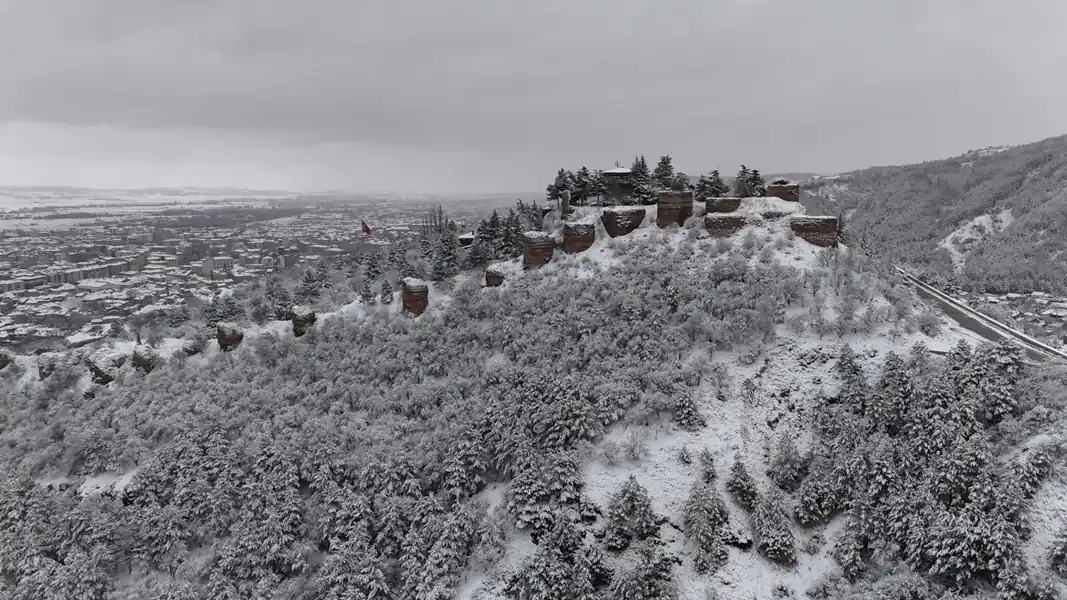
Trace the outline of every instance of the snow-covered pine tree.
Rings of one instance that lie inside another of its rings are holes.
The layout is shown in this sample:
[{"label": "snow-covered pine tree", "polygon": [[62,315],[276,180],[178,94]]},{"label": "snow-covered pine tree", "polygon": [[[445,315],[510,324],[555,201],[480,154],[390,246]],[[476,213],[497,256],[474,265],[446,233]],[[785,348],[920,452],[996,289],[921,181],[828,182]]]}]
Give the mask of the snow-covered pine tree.
[{"label": "snow-covered pine tree", "polygon": [[1051,569],[1059,575],[1067,577],[1067,528],[1063,528],[1054,539],[1048,554],[1048,558]]},{"label": "snow-covered pine tree", "polygon": [[652,173],[652,179],[655,187],[662,189],[670,189],[675,177],[675,170],[672,163],[672,159],[670,155],[662,155]]},{"label": "snow-covered pine tree", "polygon": [[752,196],[763,197],[767,195],[767,184],[757,168],[750,171],[748,183],[750,192]]},{"label": "snow-covered pine tree", "polygon": [[577,206],[587,205],[590,198],[595,196],[594,179],[592,172],[584,165],[574,174],[574,196],[571,202]]},{"label": "snow-covered pine tree", "polygon": [[885,430],[891,436],[897,435],[905,425],[908,418],[908,413],[913,403],[913,392],[912,379],[903,359],[894,352],[888,352],[876,390],[870,397],[869,413],[874,425]]},{"label": "snow-covered pine tree", "polygon": [[707,420],[700,412],[695,400],[693,393],[683,392],[675,396],[675,404],[673,414],[673,419],[683,431],[698,431],[707,425]]},{"label": "snow-covered pine tree", "polygon": [[494,259],[494,250],[493,248],[495,241],[489,234],[489,225],[487,220],[483,219],[479,224],[475,232],[475,237],[468,251],[466,260],[468,268],[475,268],[483,266]]},{"label": "snow-covered pine tree", "polygon": [[734,182],[734,195],[737,197],[752,197],[752,191],[750,179],[750,172],[746,165],[742,164],[739,171],[736,176]]},{"label": "snow-covered pine tree", "polygon": [[631,177],[635,185],[638,184],[652,184],[653,180],[651,172],[644,156],[635,157],[631,168]]},{"label": "snow-covered pine tree", "polygon": [[563,191],[572,191],[575,186],[575,175],[566,169],[560,168],[553,182],[547,186],[546,193],[546,200],[550,202],[554,202],[559,200],[560,196]]},{"label": "snow-covered pine tree", "polygon": [[379,261],[379,256],[374,253],[368,253],[362,266],[362,273],[364,281],[372,283],[376,281],[382,276],[383,268]]},{"label": "snow-covered pine tree", "polygon": [[842,382],[838,396],[841,402],[852,411],[862,416],[867,412],[867,401],[870,391],[865,376],[859,363],[859,358],[849,344],[845,344],[841,350],[839,358],[834,368]]},{"label": "snow-covered pine tree", "polygon": [[382,279],[382,281],[379,292],[381,304],[386,305],[392,304],[394,297],[394,288],[387,277]]},{"label": "snow-covered pine tree", "polygon": [[[321,295],[322,285],[315,272],[311,269],[306,269],[300,284],[297,289],[296,296],[300,303],[310,304],[317,300]],[[291,306],[286,308],[286,311],[290,310]]]},{"label": "snow-covered pine tree", "polygon": [[714,482],[717,477],[717,473],[715,465],[714,457],[710,451],[706,447],[701,450],[698,458],[700,469],[700,480],[708,484]]},{"label": "snow-covered pine tree", "polygon": [[501,234],[496,254],[497,258],[504,259],[510,259],[519,256],[522,251],[522,241],[521,237],[523,232],[521,220],[518,215],[513,209],[509,209],[507,216],[503,221]]},{"label": "snow-covered pine tree", "polygon": [[728,510],[726,504],[710,484],[697,483],[692,489],[684,508],[682,528],[687,538],[695,543],[698,551],[694,559],[694,566],[697,572],[702,574],[714,571],[726,562],[727,554],[722,534],[728,521]]},{"label": "snow-covered pine tree", "polygon": [[780,564],[789,565],[796,563],[795,539],[790,526],[790,520],[784,508],[784,501],[781,495],[777,490],[772,489],[760,495],[755,505],[752,517],[752,522],[757,550],[768,559]]},{"label": "snow-covered pine tree", "polygon": [[719,171],[716,169],[705,175],[701,176],[696,187],[695,194],[696,198],[701,201],[713,198],[724,197],[730,191],[721,178]]},{"label": "snow-covered pine tree", "polygon": [[633,539],[642,540],[658,534],[659,528],[647,491],[637,480],[632,474],[616,494],[611,497],[606,514],[605,549],[619,551],[627,548]]},{"label": "snow-covered pine tree", "polygon": [[459,271],[459,243],[458,238],[454,230],[448,228],[443,232],[432,266],[432,277],[434,281],[442,281],[453,278]]},{"label": "snow-covered pine tree", "polygon": [[376,304],[376,296],[371,285],[371,281],[365,278],[360,292],[360,298],[365,304],[372,305]]},{"label": "snow-covered pine tree", "polygon": [[758,494],[755,482],[747,470],[739,455],[735,455],[735,459],[731,466],[730,474],[726,481],[726,488],[733,498],[736,503],[747,510],[752,510],[755,506]]},{"label": "snow-covered pine tree", "polygon": [[806,473],[806,463],[801,456],[794,440],[791,436],[782,435],[779,439],[768,469],[768,476],[775,485],[788,492],[797,491]]},{"label": "snow-covered pine tree", "polygon": [[292,307],[294,303],[292,295],[280,277],[272,276],[267,279],[264,296],[265,300],[273,319],[283,320],[288,318]]}]

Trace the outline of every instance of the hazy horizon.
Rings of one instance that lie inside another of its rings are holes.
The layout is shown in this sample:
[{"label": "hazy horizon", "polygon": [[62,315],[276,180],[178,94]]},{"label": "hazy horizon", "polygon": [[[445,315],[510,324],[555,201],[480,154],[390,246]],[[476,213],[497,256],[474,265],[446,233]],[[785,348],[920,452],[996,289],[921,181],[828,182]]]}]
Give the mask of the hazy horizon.
[{"label": "hazy horizon", "polygon": [[830,2],[797,3],[775,0],[740,3],[622,0],[607,8],[592,0],[511,4],[466,0],[445,5],[421,0],[374,3],[315,0],[300,5],[276,0],[171,3],[160,0],[43,0],[32,3],[0,0],[0,47],[8,58],[0,66],[0,184],[99,188],[196,187],[450,194],[541,191],[559,167],[605,168],[638,155],[672,154],[677,168],[694,175],[717,166],[729,175],[743,162],[767,172],[839,173],[872,166],[906,164],[958,155],[971,149],[1034,142],[1067,132],[1067,116],[1057,109],[1067,91],[1067,76],[1058,67],[1067,50],[1057,25],[1067,18],[1067,5],[1039,0],[1007,4],[990,0]]}]

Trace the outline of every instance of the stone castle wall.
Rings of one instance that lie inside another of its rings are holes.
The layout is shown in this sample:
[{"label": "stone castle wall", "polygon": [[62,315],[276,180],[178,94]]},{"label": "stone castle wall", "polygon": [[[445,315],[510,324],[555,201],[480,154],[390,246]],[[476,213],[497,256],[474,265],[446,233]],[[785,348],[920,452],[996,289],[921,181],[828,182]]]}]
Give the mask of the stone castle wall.
[{"label": "stone castle wall", "polygon": [[693,215],[693,191],[677,191],[671,190],[659,192],[658,197],[657,220],[657,226],[661,228],[667,227],[673,224],[680,226]]},{"label": "stone castle wall", "polygon": [[523,259],[523,263],[524,269],[537,269],[547,264],[551,261],[554,251],[555,243],[551,235],[544,232],[530,231],[522,235]]},{"label": "stone castle wall", "polygon": [[838,243],[838,218],[833,216],[793,216],[790,221],[790,227],[796,235],[814,245],[824,247],[836,247]]},{"label": "stone castle wall", "polygon": [[643,221],[646,215],[646,209],[641,207],[625,207],[621,208],[610,208],[605,210],[601,216],[601,220],[609,237],[615,238],[616,237],[627,235],[637,229]]},{"label": "stone castle wall", "polygon": [[595,227],[593,224],[581,223],[563,223],[563,251],[570,254],[583,252],[591,247],[595,241]]}]

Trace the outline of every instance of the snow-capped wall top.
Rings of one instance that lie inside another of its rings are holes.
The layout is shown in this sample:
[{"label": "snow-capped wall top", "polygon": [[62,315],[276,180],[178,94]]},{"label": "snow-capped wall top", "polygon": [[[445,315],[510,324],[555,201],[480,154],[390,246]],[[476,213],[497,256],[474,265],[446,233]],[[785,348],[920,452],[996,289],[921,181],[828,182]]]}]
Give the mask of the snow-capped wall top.
[{"label": "snow-capped wall top", "polygon": [[623,213],[643,212],[647,209],[641,206],[612,206],[604,209],[604,212]]},{"label": "snow-capped wall top", "polygon": [[402,285],[406,288],[410,290],[419,290],[426,289],[427,285],[424,280],[412,277],[407,277],[402,279]]},{"label": "snow-capped wall top", "polygon": [[307,319],[314,316],[314,311],[310,308],[306,306],[301,305],[293,306],[291,310],[294,317],[298,319]]},{"label": "snow-capped wall top", "polygon": [[774,197],[751,197],[743,199],[739,208],[734,212],[749,216],[763,216],[774,214],[781,216],[790,215],[801,215],[806,214],[806,210],[803,205],[796,202],[787,201]]},{"label": "snow-capped wall top", "polygon": [[542,231],[527,231],[522,235],[526,238],[532,240],[539,240],[551,237],[550,233]]}]

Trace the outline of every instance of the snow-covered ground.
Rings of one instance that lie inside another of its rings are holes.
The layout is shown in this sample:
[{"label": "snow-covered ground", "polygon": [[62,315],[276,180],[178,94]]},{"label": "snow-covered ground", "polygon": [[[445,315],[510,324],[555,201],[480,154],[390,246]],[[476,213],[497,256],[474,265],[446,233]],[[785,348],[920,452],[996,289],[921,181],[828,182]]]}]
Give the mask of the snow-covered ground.
[{"label": "snow-covered ground", "polygon": [[981,215],[964,224],[943,239],[938,246],[946,249],[950,254],[957,271],[962,269],[965,263],[968,252],[975,243],[979,243],[988,237],[1001,232],[1011,224],[1014,219],[1009,208],[992,215]]},{"label": "snow-covered ground", "polygon": [[[709,424],[698,432],[685,432],[666,420],[650,426],[620,426],[607,433],[584,470],[585,494],[602,509],[631,474],[647,489],[657,513],[680,525],[683,506],[699,473],[699,466],[682,464],[678,456],[683,446],[695,457],[705,447],[713,454],[719,476],[715,487],[726,498],[723,482],[735,455],[740,455],[762,490],[770,486],[765,469],[775,443],[783,435],[795,438],[802,451],[809,446],[808,419],[811,402],[836,381],[831,372],[839,345],[849,343],[867,363],[871,373],[890,350],[905,355],[914,344],[922,342],[935,352],[946,352],[962,338],[973,344],[982,339],[944,319],[942,333],[934,339],[918,333],[893,337],[888,330],[823,340],[814,335],[798,336],[780,325],[778,344],[753,364],[741,365],[738,353],[697,351],[703,360],[726,365],[730,376],[720,400],[720,388],[708,377],[697,391],[697,405]],[[798,563],[791,568],[777,566],[753,552],[729,548],[729,562],[714,575],[697,575],[688,557],[693,547],[670,525],[660,528],[668,549],[687,559],[675,576],[681,599],[705,600],[712,589],[721,597],[772,598],[777,588],[790,588],[796,598],[825,576],[840,570],[828,553],[844,521],[840,517],[825,526],[806,531],[793,523],[798,550]],[[702,237],[703,228],[659,230],[655,225],[655,207],[650,207],[644,223],[634,234],[611,240],[599,229],[597,242],[582,255],[558,257],[537,272],[538,277],[566,276],[587,277],[618,262],[617,248],[650,239],[675,248],[695,240],[699,251],[716,241]],[[456,597],[460,599],[503,600],[499,578],[472,571]],[[776,258],[786,264],[805,269],[816,268],[820,249],[798,238],[776,252]],[[750,225],[731,237],[731,244],[738,245],[749,235],[775,238],[788,235],[788,219],[777,219]],[[496,573],[517,567],[536,548],[525,534],[516,535]],[[603,449],[621,446],[635,436],[644,440],[646,455],[636,463],[621,459],[610,464]],[[730,529],[748,532],[748,515],[729,501]],[[813,555],[800,550],[817,533],[826,540]],[[525,276],[515,259],[508,278]],[[697,255],[692,262],[699,268],[715,268]],[[746,379],[755,384],[751,395],[742,392]],[[763,211],[753,206],[751,216]]]}]

